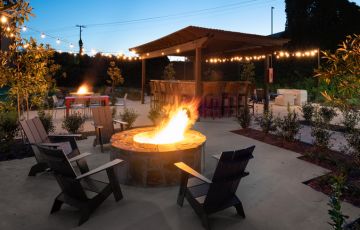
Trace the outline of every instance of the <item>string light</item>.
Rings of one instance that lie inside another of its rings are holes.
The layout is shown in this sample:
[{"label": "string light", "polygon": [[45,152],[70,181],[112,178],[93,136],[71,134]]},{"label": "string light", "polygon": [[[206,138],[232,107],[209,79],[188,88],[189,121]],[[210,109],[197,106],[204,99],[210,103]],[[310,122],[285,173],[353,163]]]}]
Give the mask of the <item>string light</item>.
[{"label": "string light", "polygon": [[94,55],[97,53],[95,49],[91,49],[91,54]]},{"label": "string light", "polygon": [[274,56],[275,55],[277,59],[284,58],[294,57],[298,58],[307,57],[313,57],[318,55],[318,51],[317,49],[313,49],[313,50],[300,51],[296,51],[292,53],[286,52],[287,51],[282,51],[274,52]]},{"label": "string light", "polygon": [[[253,61],[257,61],[262,60],[266,58],[266,55],[256,55],[254,56],[237,56],[229,58],[214,58],[206,59],[207,64],[208,63],[215,63],[213,64],[219,63],[232,62]],[[317,55],[319,51],[317,49],[313,49],[313,50],[300,51],[292,52],[293,53],[286,51],[278,51],[274,52],[274,54],[277,59],[294,57],[299,58],[309,58],[313,57]]]},{"label": "string light", "polygon": [[7,23],[7,17],[3,15],[2,15],[0,19],[1,23],[3,24]]},{"label": "string light", "polygon": [[[65,40],[45,33],[30,27],[23,26],[22,28],[21,28],[23,32],[30,30],[40,33],[40,37],[43,39],[45,38],[49,38],[54,39],[56,44],[60,46],[61,43],[68,44],[70,49],[69,49],[68,53],[76,56],[77,54],[72,51],[74,47],[73,43],[71,43]],[[128,60],[130,61],[135,60],[139,60],[139,58],[133,55],[136,55],[136,50],[131,50],[132,56],[126,56],[121,52],[118,54],[110,52],[102,52],[95,49],[90,49],[90,52],[87,54],[93,55],[97,53],[101,53],[102,56],[111,58],[114,57],[123,58],[124,60]],[[82,56],[86,54],[86,52],[85,48],[83,48],[82,52]],[[10,31],[11,31],[10,27],[9,27],[5,30]],[[57,52],[63,52],[60,48]],[[28,46],[24,46],[25,49]],[[1,18],[0,16],[0,20],[1,22]]]}]

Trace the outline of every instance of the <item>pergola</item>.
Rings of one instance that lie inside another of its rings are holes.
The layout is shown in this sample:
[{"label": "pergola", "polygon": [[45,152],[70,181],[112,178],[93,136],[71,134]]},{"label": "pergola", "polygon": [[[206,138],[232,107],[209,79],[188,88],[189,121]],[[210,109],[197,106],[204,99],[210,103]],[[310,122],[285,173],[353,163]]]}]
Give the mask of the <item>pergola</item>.
[{"label": "pergola", "polygon": [[[194,65],[195,95],[200,97],[202,92],[201,64],[205,59],[213,57],[222,58],[228,58],[236,56],[266,55],[265,62],[265,70],[269,69],[269,58],[273,52],[282,48],[284,44],[288,42],[288,39],[284,39],[252,34],[199,27],[193,26],[189,26],[158,39],[129,49],[139,55],[142,60],[142,87],[141,100],[144,104],[144,95],[146,76],[146,59],[148,59],[165,56],[182,56],[193,57]],[[265,76],[265,88],[266,108],[268,105],[267,97],[268,93],[268,80]]]}]

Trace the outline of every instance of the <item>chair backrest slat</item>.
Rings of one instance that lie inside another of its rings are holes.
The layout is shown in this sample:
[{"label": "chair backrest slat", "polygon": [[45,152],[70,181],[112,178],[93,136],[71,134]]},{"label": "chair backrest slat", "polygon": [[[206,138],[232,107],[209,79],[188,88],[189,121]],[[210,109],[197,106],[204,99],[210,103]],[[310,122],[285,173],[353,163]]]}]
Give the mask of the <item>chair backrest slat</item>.
[{"label": "chair backrest slat", "polygon": [[240,181],[243,176],[244,172],[249,160],[253,157],[252,153],[255,147],[256,146],[252,146],[245,149],[233,151],[223,152],[221,156],[214,174],[207,196],[205,200],[204,207],[208,209],[216,208],[220,206],[228,199],[235,194]]},{"label": "chair backrest slat", "polygon": [[39,151],[37,146],[33,144],[39,144],[44,142],[48,142],[48,137],[39,117],[35,117],[35,118],[27,120],[20,121],[21,126],[30,144],[32,144],[31,146],[35,156],[38,162],[44,162],[45,160],[42,155]]},{"label": "chair backrest slat", "polygon": [[39,145],[38,147],[40,151],[45,157],[49,166],[52,170],[63,192],[67,195],[72,197],[76,199],[85,200],[87,199],[86,193],[84,191],[80,183],[76,178],[76,174],[74,170],[63,151],[60,149],[55,149],[46,147]]},{"label": "chair backrest slat", "polygon": [[48,134],[47,134],[45,129],[39,117],[36,117],[32,119],[33,122],[40,137],[42,141],[43,142],[48,141]]},{"label": "chair backrest slat", "polygon": [[110,141],[111,137],[114,133],[114,127],[113,123],[112,114],[110,107],[111,106],[100,106],[102,107],[98,107],[92,108],[93,117],[95,125],[99,125],[103,126],[102,133],[102,135],[103,143],[107,143]]}]

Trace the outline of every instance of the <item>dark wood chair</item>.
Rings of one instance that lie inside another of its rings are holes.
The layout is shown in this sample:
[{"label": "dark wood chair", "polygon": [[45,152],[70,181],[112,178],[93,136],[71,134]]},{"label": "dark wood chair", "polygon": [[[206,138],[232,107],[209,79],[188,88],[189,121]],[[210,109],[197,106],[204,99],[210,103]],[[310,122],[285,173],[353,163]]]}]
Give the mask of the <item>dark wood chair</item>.
[{"label": "dark wood chair", "polygon": [[[31,145],[37,163],[30,169],[29,176],[35,176],[37,173],[45,171],[48,167],[48,166],[42,154],[40,154],[38,149],[37,144],[40,144],[50,146],[54,148],[59,148],[63,149],[69,159],[80,154],[75,138],[82,136],[78,134],[62,135],[48,135],[41,121],[38,117],[36,117],[32,119],[24,120],[20,121],[20,124],[23,130],[28,141]],[[79,167],[80,171],[84,171],[88,168],[83,168]],[[90,153],[83,153],[88,155]]]},{"label": "dark wood chair", "polygon": [[[38,147],[41,153],[46,159],[55,176],[62,191],[55,199],[51,210],[51,214],[60,210],[63,202],[80,210],[80,219],[78,225],[82,224],[88,220],[92,212],[113,192],[116,202],[123,198],[122,192],[118,180],[114,171],[114,167],[123,161],[119,159],[116,159],[92,170],[86,172],[79,175],[76,174],[69,160],[61,149],[54,149],[49,147],[38,145]],[[108,183],[93,179],[89,176],[99,173],[105,170],[106,172],[110,183]],[[86,160],[84,158],[81,162],[87,166]],[[82,159],[79,155],[77,160]]]},{"label": "dark wood chair", "polygon": [[222,153],[211,181],[182,162],[174,163],[182,171],[181,176],[181,182],[177,202],[182,208],[185,197],[202,221],[202,225],[207,229],[211,229],[208,222],[208,216],[214,213],[230,207],[234,207],[239,215],[245,218],[245,214],[243,208],[242,203],[236,195],[236,191],[242,177],[249,175],[245,170],[249,160],[253,157],[252,153],[255,147],[255,145],[245,149],[225,152]]},{"label": "dark wood chair", "polygon": [[93,144],[94,147],[99,144],[100,144],[101,150],[103,153],[103,144],[109,143],[112,135],[114,134],[115,130],[114,125],[115,123],[120,124],[121,131],[122,130],[124,130],[124,125],[127,125],[127,122],[125,122],[118,120],[112,118],[112,112],[110,108],[110,106],[99,106],[101,107],[97,107],[91,108],[93,117],[95,130],[96,134],[96,137]]}]

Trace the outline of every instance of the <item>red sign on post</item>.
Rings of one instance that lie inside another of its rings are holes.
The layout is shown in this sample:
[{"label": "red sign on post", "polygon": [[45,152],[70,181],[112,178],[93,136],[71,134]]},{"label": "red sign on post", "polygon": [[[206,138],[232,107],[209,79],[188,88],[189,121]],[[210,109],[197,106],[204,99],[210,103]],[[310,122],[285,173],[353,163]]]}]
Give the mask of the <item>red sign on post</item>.
[{"label": "red sign on post", "polygon": [[268,68],[268,81],[269,83],[273,83],[273,68]]}]

